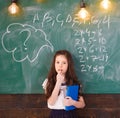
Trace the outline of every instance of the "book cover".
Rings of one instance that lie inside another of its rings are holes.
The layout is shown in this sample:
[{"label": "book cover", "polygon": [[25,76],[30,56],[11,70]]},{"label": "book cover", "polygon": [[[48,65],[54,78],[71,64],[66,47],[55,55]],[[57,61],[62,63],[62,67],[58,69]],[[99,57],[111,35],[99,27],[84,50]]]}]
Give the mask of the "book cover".
[{"label": "book cover", "polygon": [[[72,99],[77,100],[78,100],[79,87],[81,86],[78,85],[70,85],[72,86],[67,86],[66,96],[70,96]],[[72,110],[76,108],[75,106],[65,106],[65,110],[70,111],[68,110]]]}]

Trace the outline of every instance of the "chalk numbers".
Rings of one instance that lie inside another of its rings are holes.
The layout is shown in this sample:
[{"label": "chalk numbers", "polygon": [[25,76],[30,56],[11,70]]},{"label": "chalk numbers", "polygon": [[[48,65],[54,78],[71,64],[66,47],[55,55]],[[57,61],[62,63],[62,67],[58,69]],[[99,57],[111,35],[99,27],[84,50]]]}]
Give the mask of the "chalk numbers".
[{"label": "chalk numbers", "polygon": [[92,31],[88,28],[85,29],[83,30],[84,29],[74,30],[74,36],[77,38],[73,41],[75,42],[74,45],[75,50],[76,48],[77,54],[79,59],[81,72],[103,72],[104,70],[104,66],[106,62],[107,62],[109,57],[108,55],[107,46],[106,47],[107,43],[107,39],[105,39],[105,38],[102,34],[102,29],[92,30]]}]

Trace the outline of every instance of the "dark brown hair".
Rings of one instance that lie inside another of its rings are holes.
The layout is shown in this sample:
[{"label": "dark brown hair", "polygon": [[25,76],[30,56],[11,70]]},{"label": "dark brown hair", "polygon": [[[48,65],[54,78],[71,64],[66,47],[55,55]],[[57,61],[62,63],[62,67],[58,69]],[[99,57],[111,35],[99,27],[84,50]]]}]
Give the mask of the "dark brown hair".
[{"label": "dark brown hair", "polygon": [[64,55],[66,58],[68,62],[68,68],[65,76],[66,80],[66,85],[68,85],[79,84],[80,86],[80,84],[77,77],[75,72],[74,65],[73,61],[72,56],[69,51],[65,50],[60,50],[56,52],[53,58],[53,59],[50,70],[47,77],[48,79],[47,85],[46,88],[46,94],[47,100],[51,95],[53,90],[56,82],[56,77],[57,73],[55,69],[55,60],[58,55]]}]

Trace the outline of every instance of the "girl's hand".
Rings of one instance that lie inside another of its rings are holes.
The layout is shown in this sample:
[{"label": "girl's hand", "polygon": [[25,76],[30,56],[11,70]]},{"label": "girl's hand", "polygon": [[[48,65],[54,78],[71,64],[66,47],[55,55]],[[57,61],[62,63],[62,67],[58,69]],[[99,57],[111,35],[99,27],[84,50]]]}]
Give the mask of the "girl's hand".
[{"label": "girl's hand", "polygon": [[85,107],[85,103],[83,98],[84,97],[80,96],[78,101],[74,100],[70,97],[66,96],[68,97],[64,98],[63,102],[65,106],[69,106],[73,105],[74,106],[77,108],[84,108]]},{"label": "girl's hand", "polygon": [[67,96],[68,97],[65,97],[63,102],[65,106],[69,106],[74,105],[75,101],[75,99],[74,101],[71,97]]},{"label": "girl's hand", "polygon": [[58,73],[56,77],[57,81],[60,85],[64,82],[64,75],[62,73]]}]

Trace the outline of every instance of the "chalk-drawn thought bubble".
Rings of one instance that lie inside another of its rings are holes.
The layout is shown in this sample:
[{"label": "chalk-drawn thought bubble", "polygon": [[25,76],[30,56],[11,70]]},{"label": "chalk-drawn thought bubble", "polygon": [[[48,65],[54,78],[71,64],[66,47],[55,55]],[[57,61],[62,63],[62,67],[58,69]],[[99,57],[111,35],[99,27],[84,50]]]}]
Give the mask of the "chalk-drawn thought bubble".
[{"label": "chalk-drawn thought bubble", "polygon": [[38,57],[39,54],[40,56],[41,51],[45,49],[46,48],[47,48],[52,51],[53,51],[53,46],[49,40],[47,40],[47,37],[45,32],[41,29],[36,29],[36,28],[32,26],[27,24],[13,23],[9,25],[8,26],[5,33],[3,34],[2,39],[2,45],[5,51],[12,54],[13,59],[17,62],[21,62],[25,60],[28,60],[30,62],[34,62]]}]

